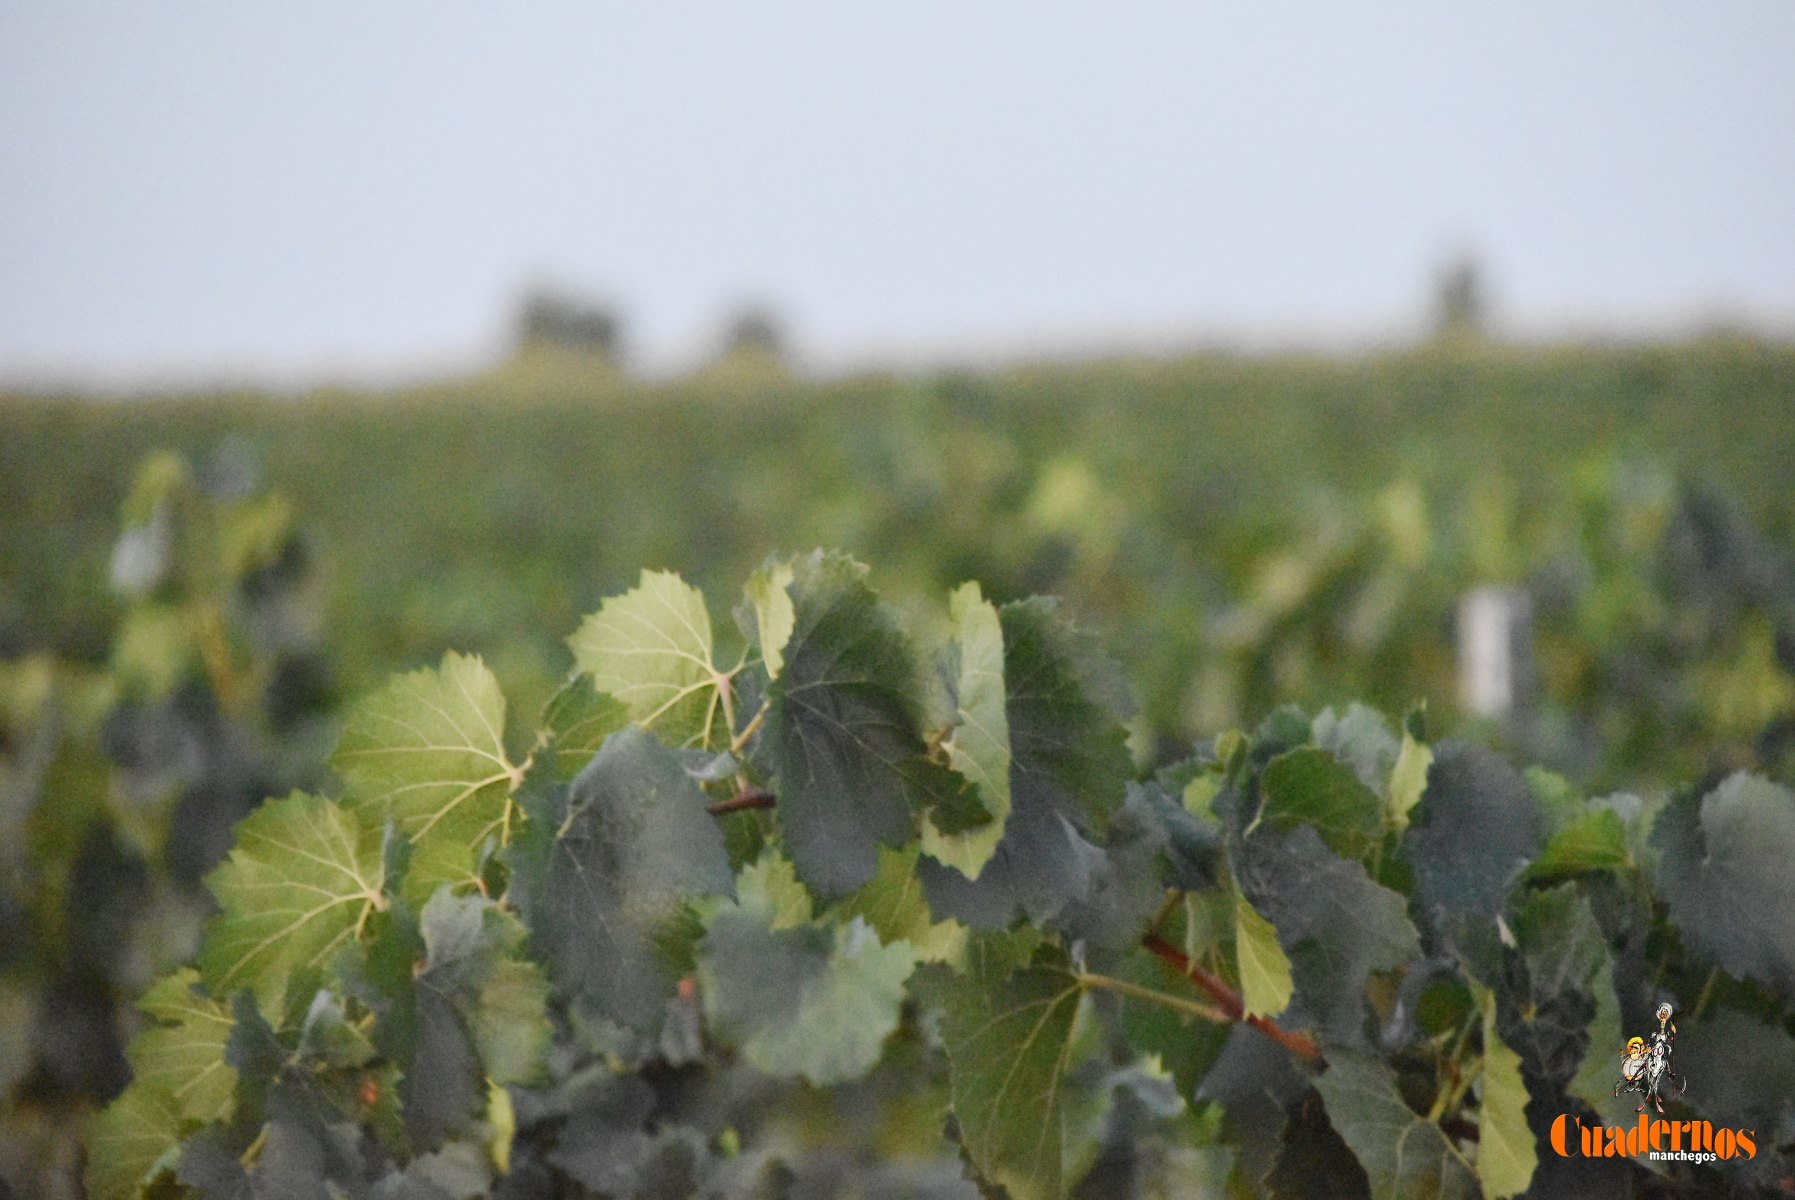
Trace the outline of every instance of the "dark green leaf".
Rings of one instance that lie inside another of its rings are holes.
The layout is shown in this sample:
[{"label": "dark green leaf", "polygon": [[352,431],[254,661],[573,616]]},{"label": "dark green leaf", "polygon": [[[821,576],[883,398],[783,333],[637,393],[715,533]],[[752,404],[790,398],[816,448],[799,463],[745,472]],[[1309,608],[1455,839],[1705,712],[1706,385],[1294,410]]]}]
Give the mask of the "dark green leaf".
[{"label": "dark green leaf", "polygon": [[922,885],[916,874],[919,849],[914,847],[901,851],[880,848],[879,869],[873,880],[838,905],[833,914],[841,922],[859,915],[871,925],[886,945],[902,940],[910,945],[922,962],[963,963],[969,931],[955,920],[936,921],[924,896]]},{"label": "dark green leaf", "polygon": [[552,760],[555,779],[565,782],[572,779],[589,763],[607,737],[623,728],[629,721],[629,710],[613,697],[596,689],[588,678],[576,676],[556,691],[546,707],[543,718],[547,740],[543,752]]},{"label": "dark green leaf", "polygon": [[1166,897],[1163,864],[1168,837],[1147,789],[1130,786],[1125,803],[1110,821],[1108,841],[1093,868],[1089,898],[1071,900],[1055,922],[1072,938],[1081,939],[1093,950],[1112,950],[1137,944],[1147,925]]},{"label": "dark green leaf", "polygon": [[803,1077],[818,1085],[838,1083],[864,1075],[878,1060],[886,1037],[896,1028],[906,980],[914,968],[917,955],[906,942],[883,946],[870,926],[856,917],[843,926],[781,920],[781,901],[760,883],[767,873],[745,872],[738,886],[739,902],[722,906],[707,920],[705,937],[698,947],[698,969],[706,1016],[718,1037],[739,1048],[748,1061],[770,1074]]},{"label": "dark green leaf", "polygon": [[562,993],[627,1026],[646,1031],[657,1027],[678,979],[657,949],[656,941],[678,929],[687,900],[700,895],[732,893],[733,881],[719,828],[706,809],[706,799],[681,768],[676,757],[639,727],[613,734],[570,788],[547,792],[512,850],[514,894],[535,947]]},{"label": "dark green leaf", "polygon": [[1061,958],[1048,957],[1036,965],[1001,977],[955,976],[937,979],[930,991],[941,1010],[941,1031],[949,1058],[954,1110],[967,1152],[982,1175],[1003,1185],[1016,1200],[1059,1197],[1064,1187],[1062,1159],[1066,1078],[1071,1065],[1074,1026],[1083,989]]},{"label": "dark green leaf", "polygon": [[1598,870],[1626,868],[1630,864],[1623,821],[1611,808],[1593,808],[1572,818],[1549,837],[1544,850],[1528,869],[1529,878],[1548,879]]},{"label": "dark green leaf", "polygon": [[1373,1200],[1470,1200],[1479,1193],[1473,1170],[1440,1129],[1409,1109],[1399,1094],[1393,1072],[1382,1060],[1358,1051],[1338,1050],[1328,1053],[1328,1068],[1316,1081],[1330,1120],[1365,1169]]},{"label": "dark green leaf", "polygon": [[1279,942],[1290,959],[1295,985],[1295,1004],[1291,1020],[1299,1027],[1314,1026],[1328,1042],[1361,1043],[1365,1018],[1365,987],[1371,972],[1403,966],[1419,954],[1419,941],[1402,896],[1373,882],[1360,863],[1343,859],[1327,848],[1313,828],[1305,825],[1286,835],[1260,833],[1248,840],[1237,872],[1241,888],[1256,909],[1275,926]]},{"label": "dark green leaf", "polygon": [[925,759],[918,726],[914,659],[894,612],[879,602],[864,581],[865,569],[846,557],[816,553],[795,562],[790,590],[796,621],[784,651],[784,670],[769,684],[767,717],[757,756],[777,779],[778,805],[792,862],[805,883],[824,899],[836,899],[865,884],[876,872],[878,845],[898,846],[912,837],[918,810],[953,807],[961,802],[962,782],[950,769]]},{"label": "dark green leaf", "polygon": [[1349,765],[1362,783],[1374,791],[1381,791],[1388,782],[1402,748],[1381,714],[1362,704],[1355,702],[1348,706],[1344,714],[1337,717],[1332,708],[1324,709],[1312,722],[1312,731],[1316,745]]},{"label": "dark green leaf", "polygon": [[925,858],[919,866],[934,911],[990,930],[1007,924],[1019,909],[1036,922],[1050,921],[1070,904],[1089,901],[1102,872],[1103,854],[1091,840],[1106,832],[1109,818],[1123,798],[1132,765],[1115,704],[1126,704],[1112,664],[1095,653],[1087,640],[1062,619],[1052,603],[1037,599],[1004,606],[999,613],[1005,639],[1006,709],[1011,745],[1011,814],[995,854],[976,880]]},{"label": "dark green leaf", "polygon": [[1328,845],[1346,859],[1362,858],[1382,837],[1382,806],[1376,794],[1357,777],[1352,769],[1324,749],[1302,748],[1282,754],[1267,764],[1260,778],[1261,808],[1257,820],[1283,833],[1300,823],[1313,824]]},{"label": "dark green leaf", "polygon": [[1795,792],[1759,778],[1741,774],[1730,777],[1697,805],[1690,799],[1673,803],[1660,814],[1651,840],[1661,856],[1656,873],[1657,888],[1669,904],[1670,914],[1691,945],[1712,956],[1730,975],[1748,977],[1787,992],[1795,989],[1795,853]]},{"label": "dark green leaf", "polygon": [[1460,955],[1483,982],[1494,984],[1501,975],[1500,933],[1497,924],[1513,882],[1540,851],[1541,822],[1531,793],[1518,773],[1492,751],[1462,742],[1440,745],[1428,775],[1426,794],[1415,812],[1402,849],[1415,871],[1417,912],[1428,928]]}]

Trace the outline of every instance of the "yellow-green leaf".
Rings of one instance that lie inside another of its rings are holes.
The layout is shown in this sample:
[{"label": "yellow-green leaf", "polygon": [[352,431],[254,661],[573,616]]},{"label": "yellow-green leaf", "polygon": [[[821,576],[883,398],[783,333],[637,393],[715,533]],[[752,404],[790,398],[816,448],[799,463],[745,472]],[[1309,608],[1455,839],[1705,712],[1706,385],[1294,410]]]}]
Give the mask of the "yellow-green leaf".
[{"label": "yellow-green leaf", "polygon": [[180,1140],[182,1127],[180,1104],[163,1087],[150,1081],[134,1083],[91,1122],[87,1138],[86,1190],[90,1200],[127,1200],[135,1195],[158,1164]]},{"label": "yellow-green leaf", "polygon": [[200,977],[195,970],[184,967],[155,985],[136,1005],[158,1023],[135,1036],[127,1051],[135,1079],[160,1085],[175,1102],[182,1118],[208,1122],[224,1119],[232,1109],[236,1073],[225,1061],[224,1052],[234,1023],[226,1006],[193,992]]},{"label": "yellow-green leaf", "polygon": [[1500,1040],[1496,1027],[1496,1003],[1493,993],[1473,982],[1473,992],[1482,1009],[1484,1050],[1480,1094],[1481,1102],[1476,1170],[1487,1200],[1504,1200],[1527,1190],[1537,1165],[1536,1143],[1524,1113],[1529,1097],[1520,1071],[1520,1056]]},{"label": "yellow-green leaf", "polygon": [[568,640],[578,668],[591,676],[595,686],[624,704],[632,721],[655,730],[665,744],[709,743],[719,704],[718,675],[712,661],[712,629],[702,593],[671,572],[643,571],[638,588],[606,600]]},{"label": "yellow-green leaf", "polygon": [[1420,801],[1426,786],[1427,775],[1433,759],[1432,748],[1405,731],[1398,757],[1391,774],[1389,792],[1389,824],[1398,833],[1406,830],[1411,812]]},{"label": "yellow-green leaf", "polygon": [[238,825],[232,854],[206,880],[222,909],[208,929],[199,958],[199,975],[212,995],[227,995],[246,987],[253,991],[262,1013],[281,1013],[288,979],[296,969],[325,966],[382,898],[382,831],[328,800],[297,792],[286,799],[268,802]]},{"label": "yellow-green leaf", "polygon": [[958,650],[958,669],[954,684],[956,711],[954,728],[944,745],[953,769],[976,788],[981,805],[991,820],[955,834],[940,831],[925,813],[922,829],[922,851],[976,880],[1002,840],[1011,805],[1010,780],[1011,753],[1006,707],[1003,634],[996,608],[982,597],[977,584],[968,582],[949,597]]},{"label": "yellow-green leaf", "polygon": [[391,819],[416,848],[405,882],[406,897],[419,905],[442,883],[471,883],[474,857],[487,837],[503,838],[513,791],[522,773],[509,759],[504,742],[506,704],[495,677],[479,658],[450,653],[439,667],[401,675],[353,708],[331,764],[345,782],[344,805],[376,828]]},{"label": "yellow-green leaf", "polygon": [[784,650],[795,627],[795,610],[788,588],[794,578],[791,563],[787,561],[770,563],[751,576],[744,590],[756,618],[758,641],[769,679],[777,678],[784,666]]},{"label": "yellow-green leaf", "polygon": [[1254,909],[1244,896],[1237,894],[1235,904],[1235,944],[1242,989],[1243,1006],[1246,1016],[1275,1016],[1283,1012],[1290,1002],[1294,990],[1291,963],[1278,942],[1275,927]]}]

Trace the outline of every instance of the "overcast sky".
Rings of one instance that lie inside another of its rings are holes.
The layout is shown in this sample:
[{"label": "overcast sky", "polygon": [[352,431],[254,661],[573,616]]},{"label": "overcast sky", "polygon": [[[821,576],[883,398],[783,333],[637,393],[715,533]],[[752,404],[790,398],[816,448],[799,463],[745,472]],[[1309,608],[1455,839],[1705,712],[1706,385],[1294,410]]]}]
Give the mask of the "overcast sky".
[{"label": "overcast sky", "polygon": [[1301,4],[1015,0],[528,4],[5,1],[0,7],[0,377],[363,373],[475,364],[499,353],[517,296],[532,280],[553,280],[614,302],[642,365],[667,370],[704,354],[733,305],[761,299],[781,313],[803,357],[820,367],[1205,340],[1401,338],[1419,328],[1435,270],[1457,252],[1476,254],[1505,327],[1516,333],[1661,331],[1729,318],[1795,331],[1795,3],[1368,0]]}]

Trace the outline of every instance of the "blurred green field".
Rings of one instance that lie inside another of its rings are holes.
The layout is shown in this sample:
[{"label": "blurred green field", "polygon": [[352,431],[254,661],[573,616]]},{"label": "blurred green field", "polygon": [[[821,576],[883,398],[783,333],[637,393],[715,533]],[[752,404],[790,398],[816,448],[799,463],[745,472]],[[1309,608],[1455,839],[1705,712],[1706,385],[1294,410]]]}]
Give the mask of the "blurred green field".
[{"label": "blurred green field", "polygon": [[[1458,339],[1407,352],[1349,357],[1222,355],[807,382],[749,355],[675,383],[639,384],[596,359],[532,351],[480,377],[387,393],[238,394],[124,399],[0,396],[0,1170],[24,1196],[73,1196],[86,1115],[126,1086],[133,1000],[157,976],[192,958],[213,900],[200,881],[228,850],[231,826],[268,796],[332,788],[324,765],[348,700],[453,648],[485,657],[525,730],[572,664],[563,639],[604,599],[634,585],[642,568],[672,568],[703,589],[717,629],[740,599],[731,589],[768,555],[837,546],[874,565],[875,588],[903,607],[926,645],[947,588],[974,578],[995,601],[1051,592],[1118,657],[1142,704],[1132,741],[1140,769],[1189,755],[1193,739],[1254,726],[1281,705],[1298,704],[1322,726],[1375,725],[1355,702],[1398,716],[1423,703],[1429,737],[1465,734],[1569,777],[1528,776],[1544,793],[1704,789],[1735,769],[1795,781],[1795,345],[1726,340],[1620,347],[1515,348]],[[1472,717],[1460,705],[1458,609],[1469,591],[1493,583],[1523,598],[1534,630],[1520,703],[1507,717]]]},{"label": "blurred green field", "polygon": [[323,641],[345,692],[457,648],[486,655],[515,696],[540,698],[568,666],[561,640],[601,597],[629,586],[643,567],[673,568],[703,587],[740,577],[769,553],[832,545],[874,562],[887,595],[920,597],[973,577],[998,599],[1052,591],[1109,641],[1143,694],[1143,736],[1177,739],[1259,719],[1277,701],[1316,707],[1357,698],[1395,712],[1423,699],[1446,729],[1456,724],[1453,606],[1477,582],[1521,583],[1535,595],[1542,689],[1524,749],[1587,780],[1637,783],[1761,759],[1765,727],[1788,713],[1786,552],[1795,534],[1795,346],[1713,338],[1666,345],[1509,347],[1470,342],[1347,357],[1222,354],[806,383],[761,363],[724,364],[692,379],[650,386],[580,357],[522,356],[481,377],[388,393],[236,394],[101,401],[59,397],[0,397],[0,659],[46,648],[69,660],[103,662],[121,606],[107,591],[107,563],[136,463],[158,448],[182,452],[204,477],[251,473],[288,501],[321,569]]}]

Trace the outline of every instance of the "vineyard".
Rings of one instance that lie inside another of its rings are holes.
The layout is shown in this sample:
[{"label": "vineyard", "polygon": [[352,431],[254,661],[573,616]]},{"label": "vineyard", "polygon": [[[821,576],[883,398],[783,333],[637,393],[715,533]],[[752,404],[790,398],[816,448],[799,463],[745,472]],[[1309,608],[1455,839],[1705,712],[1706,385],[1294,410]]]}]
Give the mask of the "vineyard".
[{"label": "vineyard", "polygon": [[[17,1196],[601,1197],[1717,1196],[1795,1193],[1795,540],[1790,509],[1795,353],[1748,343],[1680,347],[1552,352],[1473,347],[1362,361],[1205,359],[817,385],[760,375],[652,388],[559,367],[392,396],[226,397],[117,404],[0,397],[0,1176]],[[1511,703],[1489,712],[1464,692],[1465,597],[1495,585],[1526,615]],[[1623,1047],[1673,1026],[1672,1078],[1653,1095],[1625,1089]]]}]

